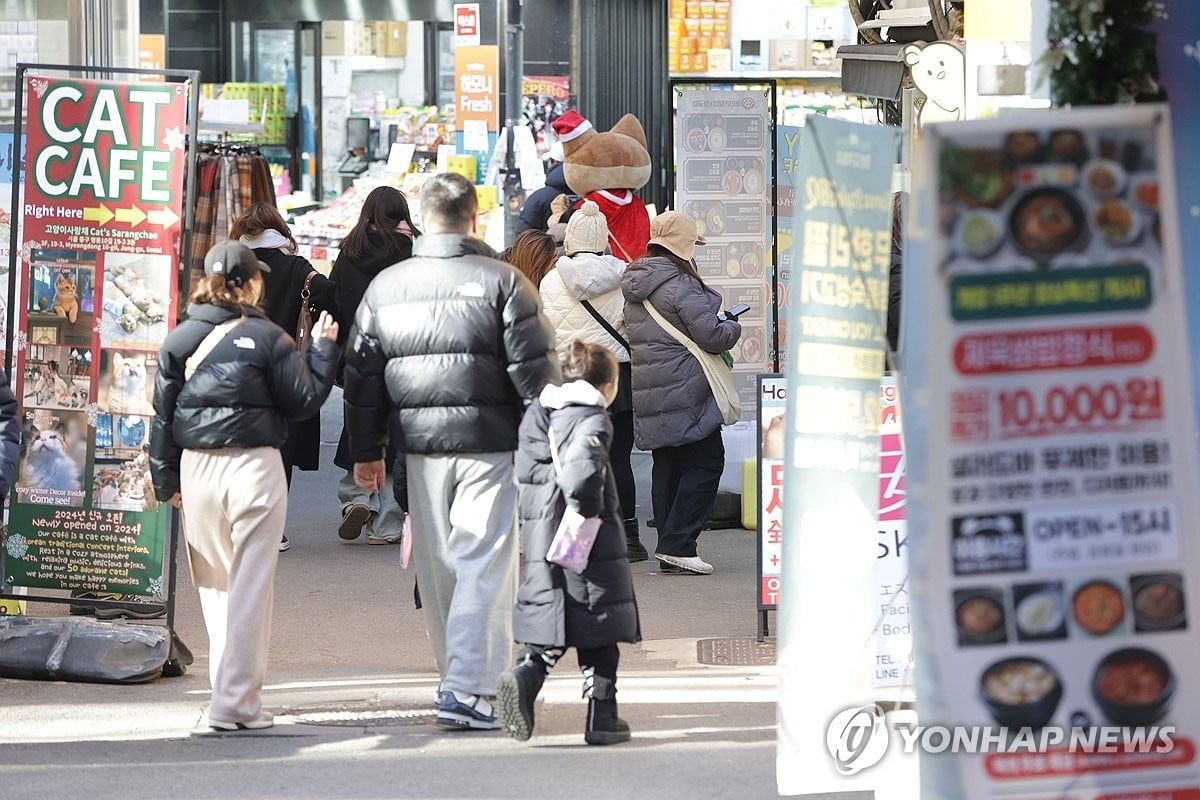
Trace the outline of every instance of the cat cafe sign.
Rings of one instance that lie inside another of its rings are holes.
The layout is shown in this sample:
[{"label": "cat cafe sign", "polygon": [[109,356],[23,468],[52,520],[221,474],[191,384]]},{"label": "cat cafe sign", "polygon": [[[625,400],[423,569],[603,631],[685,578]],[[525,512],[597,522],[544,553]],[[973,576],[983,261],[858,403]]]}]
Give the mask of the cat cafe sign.
[{"label": "cat cafe sign", "polygon": [[111,592],[160,599],[166,534],[166,509],[156,501],[150,480],[148,449],[157,353],[178,311],[176,280],[184,185],[186,94],[184,84],[103,82],[31,76],[26,81],[27,114],[23,121],[28,153],[21,213],[23,238],[14,256],[19,323],[14,343],[13,382],[20,406],[21,448],[3,551],[3,588],[30,587]]}]

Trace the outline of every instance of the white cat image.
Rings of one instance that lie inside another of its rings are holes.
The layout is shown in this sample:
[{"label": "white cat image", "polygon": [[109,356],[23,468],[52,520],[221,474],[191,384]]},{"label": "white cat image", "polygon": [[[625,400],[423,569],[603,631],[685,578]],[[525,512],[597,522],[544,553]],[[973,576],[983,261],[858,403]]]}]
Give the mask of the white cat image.
[{"label": "white cat image", "polygon": [[153,409],[147,395],[148,379],[144,355],[138,354],[125,356],[115,352],[112,357],[112,371],[110,388],[108,396],[108,411],[115,413],[153,415]]},{"label": "white cat image", "polygon": [[30,439],[25,458],[21,464],[20,486],[33,491],[50,490],[61,492],[76,492],[81,490],[80,467],[69,454],[65,426],[60,423],[52,428],[39,429],[35,425],[30,428]]}]

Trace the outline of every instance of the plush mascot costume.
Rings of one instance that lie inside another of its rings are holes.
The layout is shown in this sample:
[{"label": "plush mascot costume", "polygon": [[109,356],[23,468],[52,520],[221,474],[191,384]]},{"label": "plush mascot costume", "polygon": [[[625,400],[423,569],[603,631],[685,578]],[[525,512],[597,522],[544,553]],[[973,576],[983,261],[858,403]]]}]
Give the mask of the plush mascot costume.
[{"label": "plush mascot costume", "polygon": [[610,235],[610,247],[613,255],[628,262],[643,255],[650,237],[650,220],[645,205],[634,192],[647,184],[651,176],[651,163],[644,130],[638,119],[631,114],[624,115],[609,132],[597,132],[590,123],[575,111],[568,111],[557,119],[552,125],[564,149],[564,177],[571,190],[583,199],[596,202],[607,219]]}]

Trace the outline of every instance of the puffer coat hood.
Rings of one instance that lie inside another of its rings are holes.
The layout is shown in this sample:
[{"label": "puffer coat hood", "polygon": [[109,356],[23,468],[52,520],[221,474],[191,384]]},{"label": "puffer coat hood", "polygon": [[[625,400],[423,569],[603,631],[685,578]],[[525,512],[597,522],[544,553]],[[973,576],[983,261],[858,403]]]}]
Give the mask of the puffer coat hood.
[{"label": "puffer coat hood", "polygon": [[[522,643],[556,646],[597,647],[618,642],[638,642],[642,637],[615,484],[607,457],[613,431],[600,393],[587,382],[578,381],[562,386],[548,386],[530,406],[522,421],[515,471],[520,491],[520,514],[523,558],[522,575],[514,617],[514,638]],[[586,517],[600,517],[601,525],[585,571],[580,576],[544,560],[567,505]],[[556,471],[550,452],[550,428],[558,448],[561,474]]]},{"label": "puffer coat hood", "polygon": [[645,309],[644,302],[651,302],[663,317],[707,352],[717,354],[731,348],[741,336],[741,326],[734,320],[718,320],[721,297],[688,274],[681,272],[671,260],[663,257],[646,257],[631,264],[622,278],[622,289],[626,300],[625,317],[631,356],[635,433],[635,442],[640,449],[649,450],[682,445],[702,440],[721,427],[723,419],[708,382],[699,363],[686,347],[661,328]]},{"label": "puffer coat hood", "polygon": [[[180,459],[183,449],[200,450],[228,447],[280,447],[286,439],[289,420],[303,420],[318,413],[332,386],[337,358],[336,343],[322,338],[314,339],[306,357],[300,356],[290,335],[255,309],[232,310],[210,304],[194,304],[188,308],[187,318],[168,335],[159,353],[150,444],[151,470],[157,498],[164,502],[179,490]],[[186,361],[215,327],[244,315],[244,321],[218,342],[191,377],[185,378]]]},{"label": "puffer coat hood", "polygon": [[547,316],[555,330],[557,351],[560,360],[566,355],[569,344],[574,338],[603,346],[613,352],[619,362],[628,362],[630,357],[627,349],[609,334],[580,302],[586,299],[600,315],[621,335],[625,336],[624,300],[620,290],[620,282],[626,265],[614,256],[581,253],[571,257],[565,256],[558,259],[556,267],[548,272],[541,282],[540,291]]},{"label": "puffer coat hood", "polygon": [[397,449],[414,454],[489,453],[516,450],[518,426],[527,401],[534,399],[546,384],[558,380],[558,364],[552,359],[553,335],[534,286],[516,269],[498,260],[484,242],[458,234],[424,234],[415,241],[413,257],[382,271],[371,283],[360,304],[346,355],[345,386],[345,419],[352,462],[369,462],[383,457],[389,408],[401,440]]}]

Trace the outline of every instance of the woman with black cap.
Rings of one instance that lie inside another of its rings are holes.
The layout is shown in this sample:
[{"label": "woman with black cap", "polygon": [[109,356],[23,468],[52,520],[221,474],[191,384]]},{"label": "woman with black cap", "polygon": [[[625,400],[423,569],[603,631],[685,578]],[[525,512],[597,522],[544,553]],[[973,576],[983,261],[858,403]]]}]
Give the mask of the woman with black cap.
[{"label": "woman with black cap", "polygon": [[663,573],[712,574],[713,567],[698,556],[697,539],[714,503],[725,462],[721,432],[723,418],[709,382],[696,356],[654,320],[647,306],[651,305],[663,319],[707,353],[720,354],[734,345],[742,335],[739,322],[722,314],[720,294],[706,286],[692,261],[695,245],[705,243],[691,217],[669,210],[654,218],[646,254],[631,264],[620,281],[625,299],[625,321],[631,354],[635,442],[640,449],[652,451],[652,504],[659,535],[655,553]]},{"label": "woman with black cap", "polygon": [[287,512],[287,487],[280,450],[288,434],[288,422],[317,414],[332,386],[337,360],[337,325],[325,311],[320,314],[306,358],[299,353],[291,336],[261,311],[266,267],[245,244],[231,240],[216,244],[205,257],[205,279],[194,289],[186,319],[168,335],[159,354],[151,438],[151,469],[157,498],[183,509],[189,560],[210,641],[209,668],[212,691],[208,725],[221,731],[272,727],[273,715],[262,709],[261,690],[267,666],[274,575]]}]

